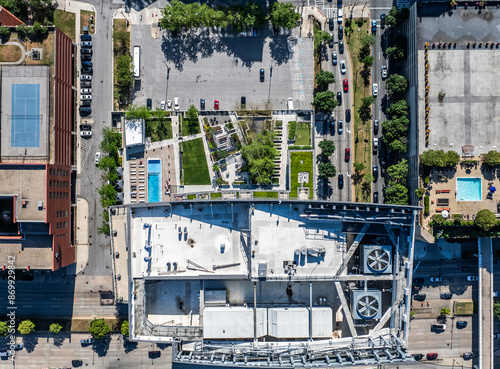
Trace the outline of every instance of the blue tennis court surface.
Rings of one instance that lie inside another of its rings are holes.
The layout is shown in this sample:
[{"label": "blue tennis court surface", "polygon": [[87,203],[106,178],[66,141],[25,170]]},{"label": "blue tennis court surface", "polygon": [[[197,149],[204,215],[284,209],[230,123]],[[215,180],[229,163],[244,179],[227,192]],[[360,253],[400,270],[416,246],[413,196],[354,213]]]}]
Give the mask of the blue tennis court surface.
[{"label": "blue tennis court surface", "polygon": [[11,93],[11,145],[13,147],[34,147],[38,148],[40,145],[40,84],[12,84]]}]

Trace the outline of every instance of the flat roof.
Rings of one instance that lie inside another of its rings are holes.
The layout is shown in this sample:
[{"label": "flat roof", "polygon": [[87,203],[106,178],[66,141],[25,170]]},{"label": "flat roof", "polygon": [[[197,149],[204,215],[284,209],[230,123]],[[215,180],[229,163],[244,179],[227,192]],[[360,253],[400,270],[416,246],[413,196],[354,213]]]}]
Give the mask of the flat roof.
[{"label": "flat roof", "polygon": [[49,106],[50,66],[30,65],[32,66],[2,66],[1,73],[1,89],[2,93],[1,102],[2,109],[1,118],[1,146],[0,153],[3,158],[16,158],[21,157],[43,159],[49,160],[49,115],[50,110]]},{"label": "flat roof", "polygon": [[126,147],[138,145],[143,145],[145,142],[145,131],[144,127],[145,123],[144,119],[126,119],[124,124],[125,126],[125,143]]}]

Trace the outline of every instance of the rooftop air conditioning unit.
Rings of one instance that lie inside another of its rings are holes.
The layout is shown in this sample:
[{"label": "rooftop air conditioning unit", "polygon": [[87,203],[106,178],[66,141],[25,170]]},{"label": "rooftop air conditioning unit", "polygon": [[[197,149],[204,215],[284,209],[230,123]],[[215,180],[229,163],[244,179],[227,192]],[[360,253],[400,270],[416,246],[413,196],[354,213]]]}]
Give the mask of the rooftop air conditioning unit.
[{"label": "rooftop air conditioning unit", "polygon": [[362,320],[381,319],[382,315],[382,296],[381,291],[377,290],[370,290],[359,289],[355,290],[351,290],[351,312],[354,320]]},{"label": "rooftop air conditioning unit", "polygon": [[363,262],[362,269],[364,274],[388,274],[392,273],[392,245],[363,245]]}]

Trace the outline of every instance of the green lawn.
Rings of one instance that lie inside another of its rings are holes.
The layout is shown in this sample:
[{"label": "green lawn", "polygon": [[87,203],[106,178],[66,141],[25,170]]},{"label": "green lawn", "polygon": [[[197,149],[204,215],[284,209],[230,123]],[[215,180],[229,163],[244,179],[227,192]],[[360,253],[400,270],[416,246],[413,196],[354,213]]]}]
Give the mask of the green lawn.
[{"label": "green lawn", "polygon": [[474,311],[474,303],[472,302],[456,302],[455,305],[455,314],[460,316],[473,315]]},{"label": "green lawn", "polygon": [[195,200],[196,198],[196,194],[189,194],[191,195],[187,195],[187,199],[190,200]]},{"label": "green lawn", "polygon": [[151,137],[151,141],[154,142],[166,140],[173,138],[172,125],[170,117],[163,120],[146,120],[146,136]]},{"label": "green lawn", "polygon": [[54,10],[54,25],[64,33],[75,41],[75,31],[76,25],[75,18],[75,13],[66,12],[58,9]]},{"label": "green lawn", "polygon": [[295,145],[300,146],[305,146],[310,145],[311,132],[311,128],[309,123],[298,123],[297,125],[296,132],[296,136]]},{"label": "green lawn", "polygon": [[190,132],[189,119],[182,116],[180,116],[181,125],[182,129],[181,130],[182,136],[187,136],[195,134],[201,133],[198,121],[197,117],[191,126],[192,130]]},{"label": "green lawn", "polygon": [[309,181],[301,186],[310,188],[309,192],[311,200],[313,197],[313,156],[312,152],[291,152],[290,163],[291,161],[291,170],[290,197],[295,199],[298,195],[297,190],[301,185],[298,181],[298,174],[301,172],[309,172]]},{"label": "green lawn", "polygon": [[184,185],[209,185],[211,182],[204,150],[202,138],[192,140],[183,142],[182,166],[184,178]]},{"label": "green lawn", "polygon": [[278,192],[270,191],[256,191],[254,192],[253,193],[253,197],[256,198],[278,198]]},{"label": "green lawn", "polygon": [[222,197],[222,194],[219,192],[215,193],[211,193],[210,196],[211,199],[220,198]]}]

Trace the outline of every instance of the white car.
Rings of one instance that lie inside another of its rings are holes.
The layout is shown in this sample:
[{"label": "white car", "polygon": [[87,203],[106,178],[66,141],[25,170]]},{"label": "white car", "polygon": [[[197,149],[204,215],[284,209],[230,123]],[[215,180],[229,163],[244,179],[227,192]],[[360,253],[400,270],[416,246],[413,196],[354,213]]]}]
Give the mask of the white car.
[{"label": "white car", "polygon": [[82,88],[81,90],[81,94],[90,94],[92,93],[92,89],[90,88]]},{"label": "white car", "polygon": [[92,136],[92,132],[90,131],[81,131],[81,137],[86,138],[90,138]]},{"label": "white car", "polygon": [[477,281],[480,279],[476,276],[467,276],[467,281]]},{"label": "white car", "polygon": [[164,110],[165,110],[165,101],[161,101],[161,102],[160,106],[161,104],[161,109]]},{"label": "white car", "polygon": [[384,80],[386,78],[388,73],[387,68],[387,66],[383,65],[381,69],[381,75]]},{"label": "white car", "polygon": [[83,74],[80,76],[81,80],[88,80],[88,81],[92,80],[92,76],[91,75]]},{"label": "white car", "polygon": [[372,90],[373,96],[377,96],[378,94],[378,85],[379,84],[375,83],[374,82]]},{"label": "white car", "polygon": [[437,283],[442,282],[442,278],[440,277],[431,277],[430,280],[430,282]]},{"label": "white car", "polygon": [[340,68],[341,74],[346,74],[346,65],[344,60],[343,59],[340,63]]},{"label": "white car", "polygon": [[80,97],[81,101],[90,100],[92,100],[92,96],[90,95],[81,95]]},{"label": "white car", "polygon": [[90,41],[82,41],[81,43],[81,47],[92,47],[92,42]]},{"label": "white car", "polygon": [[100,161],[101,157],[101,153],[100,152],[96,152],[95,157],[95,164],[98,165]]},{"label": "white car", "polygon": [[172,101],[171,100],[167,100],[167,108],[170,109],[172,108]]}]

